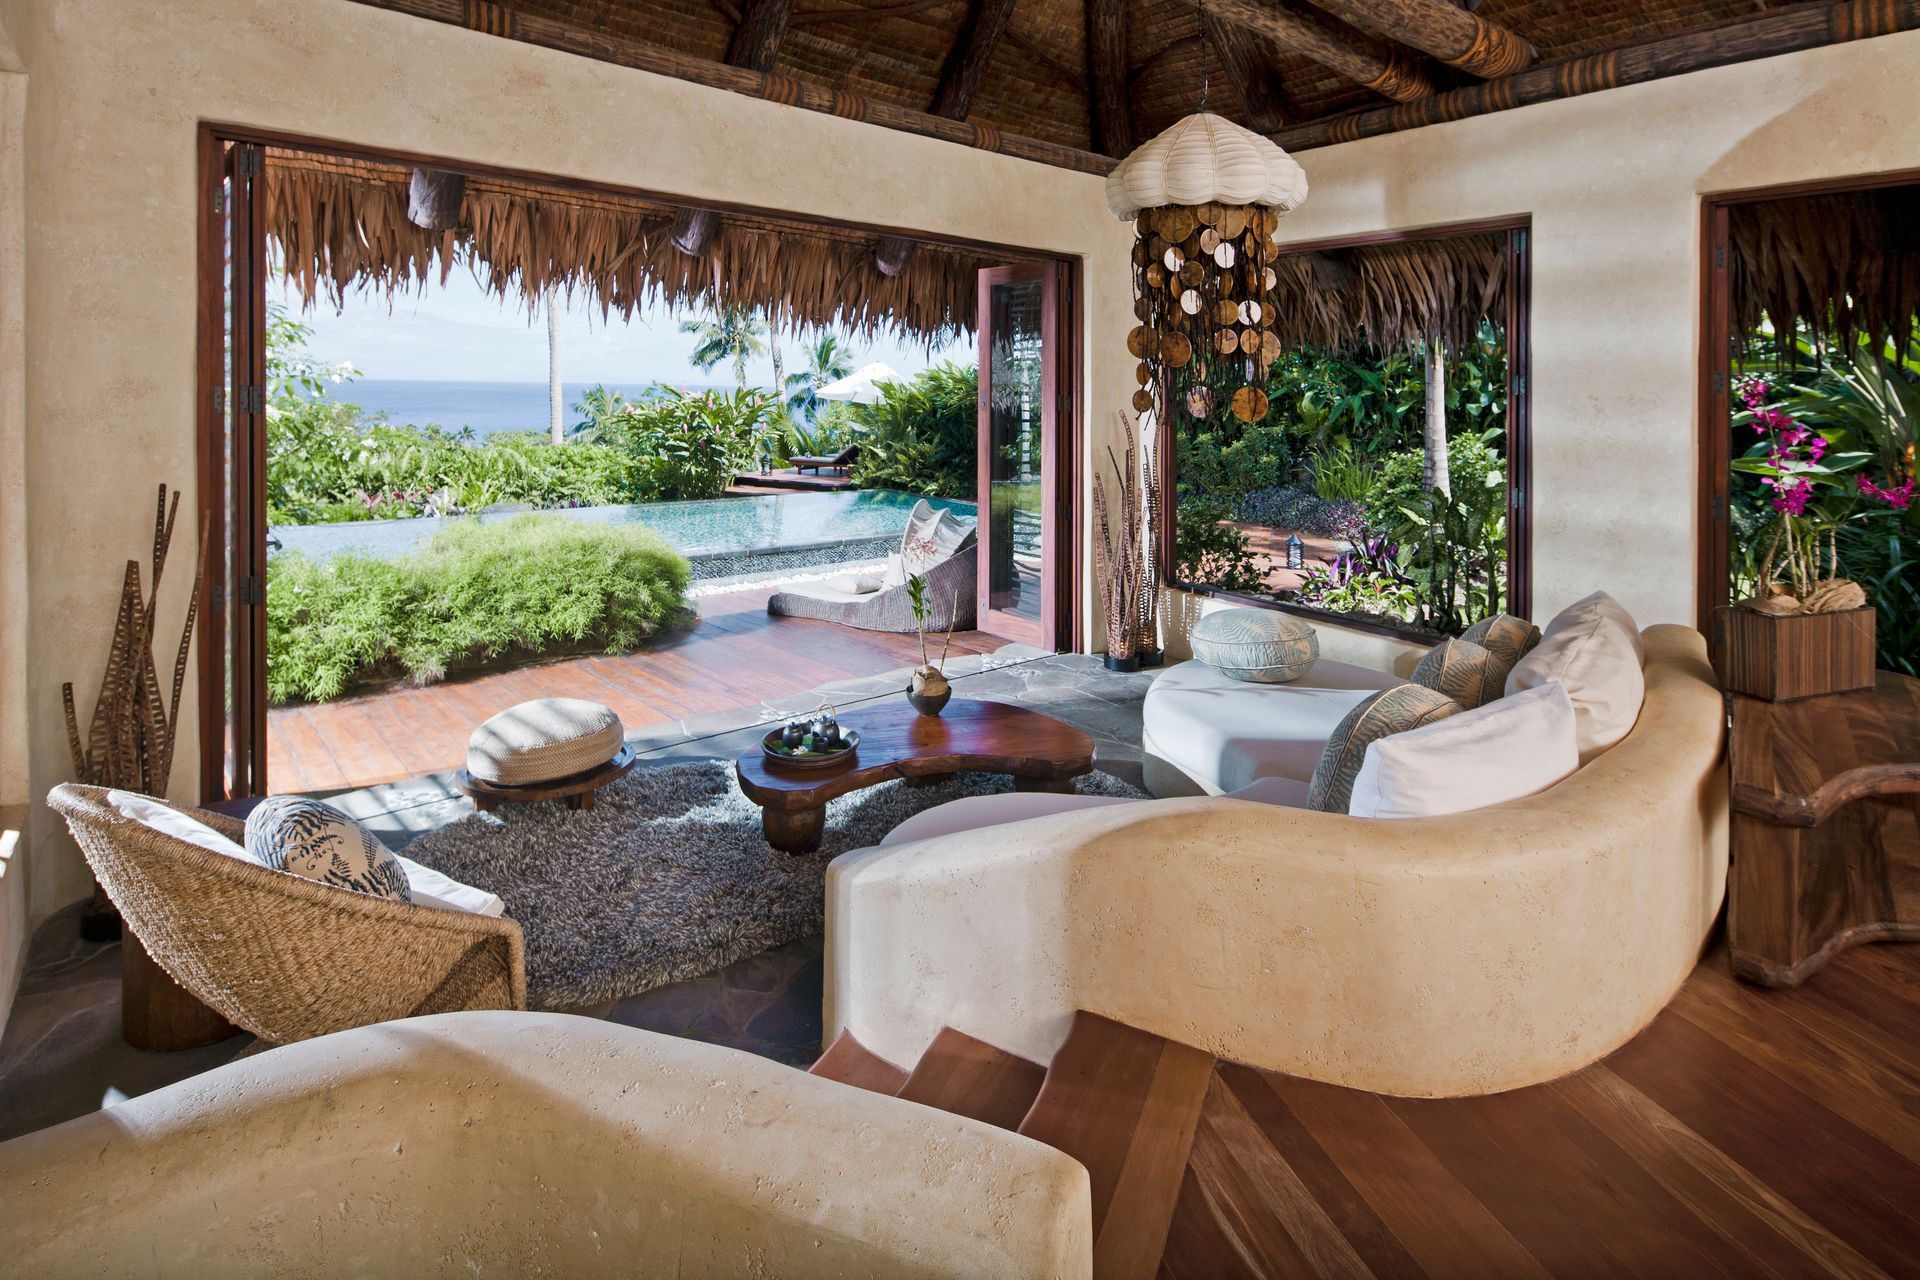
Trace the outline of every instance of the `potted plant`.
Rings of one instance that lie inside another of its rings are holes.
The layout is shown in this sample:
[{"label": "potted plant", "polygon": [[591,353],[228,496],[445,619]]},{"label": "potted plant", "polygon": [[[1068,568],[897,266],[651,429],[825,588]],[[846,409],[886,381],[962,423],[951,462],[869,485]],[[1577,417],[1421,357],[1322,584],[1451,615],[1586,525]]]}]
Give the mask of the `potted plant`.
[{"label": "potted plant", "polygon": [[1911,505],[1915,480],[1875,482],[1864,469],[1874,455],[1849,450],[1844,429],[1813,430],[1768,399],[1772,388],[1756,377],[1740,388],[1746,410],[1738,420],[1748,422],[1759,438],[1747,455],[1733,462],[1734,469],[1761,477],[1772,512],[1757,545],[1764,545],[1752,596],[1717,611],[1714,640],[1722,684],[1733,691],[1773,702],[1866,689],[1875,685],[1875,613],[1860,585],[1842,575],[1838,549],[1840,529],[1882,504],[1901,510]]},{"label": "potted plant", "polygon": [[927,645],[927,626],[932,612],[926,580],[922,575],[915,574],[908,577],[906,585],[919,639],[920,662],[912,674],[907,692],[909,702],[920,715],[938,716],[951,699],[952,689],[942,670],[949,651],[958,609],[958,597],[956,592],[951,619],[939,663],[929,660]]}]

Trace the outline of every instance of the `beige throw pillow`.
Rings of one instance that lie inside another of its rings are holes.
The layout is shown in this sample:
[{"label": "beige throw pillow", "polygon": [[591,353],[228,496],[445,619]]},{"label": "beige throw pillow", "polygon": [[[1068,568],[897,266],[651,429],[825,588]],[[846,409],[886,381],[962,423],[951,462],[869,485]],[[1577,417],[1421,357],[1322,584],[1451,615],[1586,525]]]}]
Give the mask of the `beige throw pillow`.
[{"label": "beige throw pillow", "polygon": [[1645,693],[1639,632],[1624,609],[1603,592],[1585,598],[1556,616],[1548,625],[1538,646],[1514,668],[1505,685],[1508,696],[1551,683],[1563,684],[1575,710],[1580,764],[1585,765],[1626,736],[1636,722]]},{"label": "beige throw pillow", "polygon": [[1446,639],[1437,644],[1415,668],[1410,677],[1412,682],[1444,694],[1468,709],[1476,708],[1503,695],[1510,665],[1480,645],[1461,639]]},{"label": "beige throw pillow", "polygon": [[1541,629],[1530,621],[1503,613],[1477,621],[1462,633],[1460,639],[1477,644],[1491,652],[1510,668],[1518,663],[1541,640]]},{"label": "beige throw pillow", "polygon": [[1549,684],[1371,743],[1351,790],[1348,811],[1353,816],[1384,819],[1425,817],[1472,811],[1535,794],[1571,775],[1579,767],[1574,706],[1562,685]]},{"label": "beige throw pillow", "polygon": [[1307,791],[1307,807],[1325,812],[1347,813],[1353,784],[1362,765],[1367,747],[1378,739],[1460,713],[1464,708],[1447,696],[1420,685],[1408,683],[1387,689],[1368,697],[1347,714],[1331,733]]}]

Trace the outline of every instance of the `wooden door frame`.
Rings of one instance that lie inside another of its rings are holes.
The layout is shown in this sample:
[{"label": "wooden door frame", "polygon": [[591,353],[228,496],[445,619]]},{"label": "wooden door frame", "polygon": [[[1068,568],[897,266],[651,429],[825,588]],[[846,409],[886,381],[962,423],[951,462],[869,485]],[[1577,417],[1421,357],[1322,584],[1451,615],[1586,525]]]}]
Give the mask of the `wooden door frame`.
[{"label": "wooden door frame", "polygon": [[[1508,275],[1503,320],[1506,327],[1507,371],[1506,445],[1508,479],[1506,612],[1529,618],[1532,606],[1532,553],[1531,320],[1531,213],[1471,221],[1364,233],[1281,244],[1277,257],[1383,244],[1493,233],[1505,233]],[[1177,475],[1171,413],[1155,426],[1163,511],[1158,540],[1163,584],[1192,594],[1216,597],[1244,605],[1295,613],[1350,629],[1420,644],[1420,638],[1390,625],[1182,581],[1174,572],[1177,513]]]},{"label": "wooden door frame", "polygon": [[978,278],[977,335],[979,389],[976,447],[977,540],[981,548],[976,578],[977,628],[990,630],[992,437],[990,324],[992,290],[998,285],[1037,280],[1043,287],[1041,326],[1042,357],[1041,430],[1043,576],[1040,631],[1043,643],[1063,652],[1077,648],[1079,618],[1076,607],[1079,564],[1075,468],[1077,464],[1079,329],[1075,263],[1055,259],[982,269]]},{"label": "wooden door frame", "polygon": [[1697,351],[1698,460],[1695,575],[1696,627],[1711,638],[1714,610],[1728,602],[1731,571],[1731,540],[1728,508],[1731,492],[1731,373],[1735,335],[1733,330],[1730,225],[1732,208],[1740,205],[1920,184],[1920,168],[1756,187],[1702,195],[1701,203],[1700,338]]}]

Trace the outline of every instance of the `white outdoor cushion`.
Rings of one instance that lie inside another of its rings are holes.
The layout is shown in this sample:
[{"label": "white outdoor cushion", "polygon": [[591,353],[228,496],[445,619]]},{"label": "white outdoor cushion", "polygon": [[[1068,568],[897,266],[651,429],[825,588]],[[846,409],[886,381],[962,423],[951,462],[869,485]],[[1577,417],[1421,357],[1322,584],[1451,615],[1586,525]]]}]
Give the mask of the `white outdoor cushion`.
[{"label": "white outdoor cushion", "polygon": [[1369,668],[1323,659],[1300,679],[1282,685],[1239,681],[1198,660],[1169,667],[1150,686],[1143,704],[1143,739],[1149,750],[1216,793],[1232,792],[1266,776],[1310,780],[1331,732],[1355,705],[1371,694],[1404,682],[1389,674]]},{"label": "white outdoor cushion", "polygon": [[249,853],[244,847],[213,828],[161,801],[141,794],[115,789],[107,792],[107,800],[120,814],[148,827],[210,851],[262,866],[267,865]]},{"label": "white outdoor cushion", "polygon": [[1353,787],[1347,812],[1365,818],[1416,818],[1465,812],[1536,794],[1575,772],[1580,763],[1576,743],[1574,705],[1563,687],[1556,683],[1524,691],[1416,728],[1376,739],[1369,746]]},{"label": "white outdoor cushion", "polygon": [[964,524],[945,509],[935,509],[924,499],[920,499],[910,513],[899,551],[905,575],[923,574],[961,550],[973,540],[974,529]]},{"label": "white outdoor cushion", "polygon": [[1310,783],[1299,779],[1275,777],[1266,777],[1230,793],[1228,798],[1290,808],[1307,809]]},{"label": "white outdoor cushion", "polygon": [[406,876],[414,904],[436,909],[460,911],[494,917],[500,916],[504,909],[503,900],[496,895],[464,884],[438,871],[396,854],[396,858]]},{"label": "white outdoor cushion", "polygon": [[1054,814],[1138,802],[1127,798],[1065,794],[1012,792],[966,798],[938,805],[914,815],[891,830],[879,843],[882,848],[965,831],[1017,822]]},{"label": "white outdoor cushion", "polygon": [[852,594],[865,595],[877,593],[882,590],[884,585],[883,581],[879,576],[870,574],[861,574],[852,576],[851,585]]},{"label": "white outdoor cushion", "polygon": [[1311,670],[1321,654],[1318,634],[1305,620],[1271,609],[1245,607],[1214,610],[1195,622],[1188,636],[1193,656],[1237,680],[1259,683],[1288,683],[1297,680]]},{"label": "white outdoor cushion", "polygon": [[1580,761],[1584,765],[1625,737],[1637,720],[1645,692],[1640,636],[1629,614],[1607,595],[1600,591],[1565,609],[1548,624],[1538,645],[1514,667],[1505,684],[1508,695],[1556,682],[1564,686],[1574,706]]},{"label": "white outdoor cushion", "polygon": [[609,707],[583,699],[550,698],[524,702],[492,716],[474,731],[468,744],[467,769],[473,777],[495,784],[521,786],[558,780],[598,768],[620,752],[624,739],[622,724]]}]

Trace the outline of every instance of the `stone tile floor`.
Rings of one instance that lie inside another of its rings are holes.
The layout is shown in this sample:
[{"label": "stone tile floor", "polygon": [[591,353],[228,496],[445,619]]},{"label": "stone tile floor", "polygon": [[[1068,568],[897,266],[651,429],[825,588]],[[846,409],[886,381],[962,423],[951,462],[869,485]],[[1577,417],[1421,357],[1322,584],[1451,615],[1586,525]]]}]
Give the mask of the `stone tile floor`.
[{"label": "stone tile floor", "polygon": [[[119,1037],[119,946],[79,940],[76,907],[47,921],[32,941],[26,973],[0,1044],[0,1140],[30,1132],[184,1079],[229,1061],[252,1043],[244,1034],[207,1048],[171,1053],[142,1053]],[[747,958],[714,973],[578,1012],[653,1031],[726,1045],[804,1068],[821,1050],[822,950],[814,937]],[[955,664],[956,695],[1020,703],[1078,725],[1096,740],[1096,766],[1135,784],[1140,784],[1140,704],[1153,673],[1117,675],[1086,655],[1050,655],[1010,645],[993,655]],[[753,744],[761,726],[829,698],[856,724],[859,705],[900,698],[905,675],[898,672],[826,687],[814,694],[714,715],[634,736],[644,767],[691,759],[732,758]],[[455,791],[447,774],[331,796],[397,848],[469,812],[470,803]]]}]

